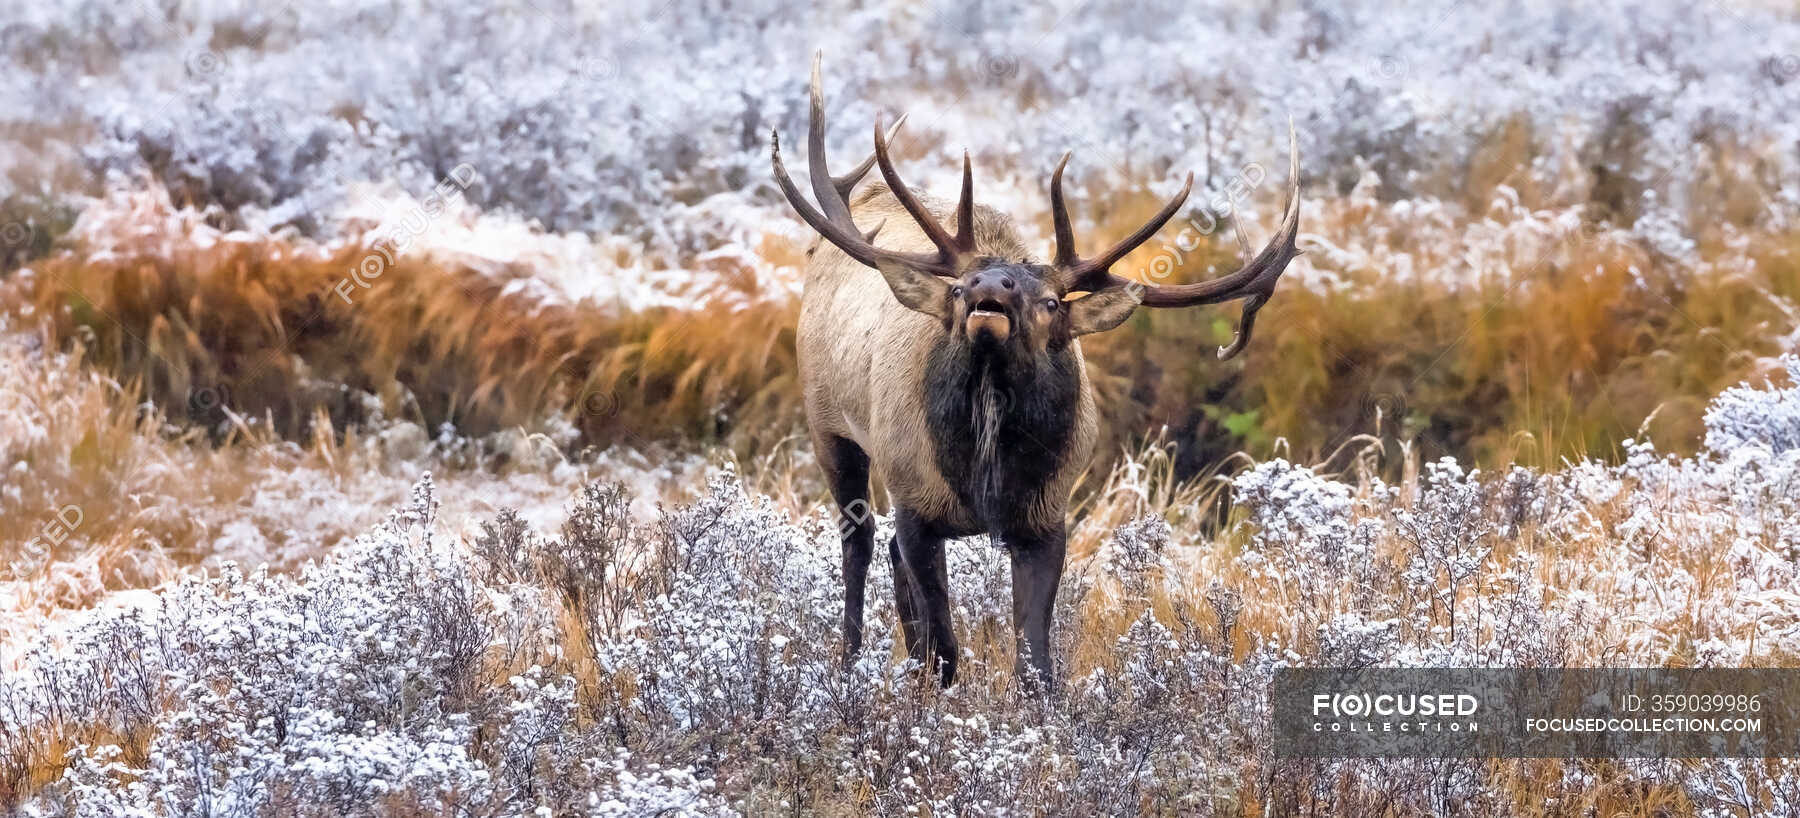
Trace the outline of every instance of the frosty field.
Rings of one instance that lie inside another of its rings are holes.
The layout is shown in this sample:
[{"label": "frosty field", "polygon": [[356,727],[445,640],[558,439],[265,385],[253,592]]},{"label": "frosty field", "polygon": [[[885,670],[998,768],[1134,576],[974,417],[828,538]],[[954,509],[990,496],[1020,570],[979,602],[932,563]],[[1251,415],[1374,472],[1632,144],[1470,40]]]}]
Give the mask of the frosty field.
[{"label": "frosty field", "polygon": [[[1800,815],[1800,761],[1785,759],[1277,759],[1270,744],[1268,682],[1280,667],[1800,667],[1800,16],[1775,4],[1291,3],[524,2],[474,6],[352,0],[275,8],[231,1],[0,3],[0,742],[0,813],[26,815],[658,815],[685,814]],[[969,150],[980,202],[1011,214],[1035,246],[1049,247],[1048,173],[1067,150],[1078,236],[1124,234],[1195,172],[1196,192],[1176,220],[1114,271],[1184,283],[1234,270],[1239,227],[1258,245],[1279,219],[1290,117],[1302,156],[1302,247],[1239,359],[1219,362],[1236,307],[1147,312],[1083,342],[1102,412],[1102,442],[1070,505],[1071,560],[1056,603],[1056,691],[1032,698],[1014,677],[1008,560],[983,537],[953,541],[947,555],[963,669],[946,690],[905,657],[885,557],[870,574],[867,649],[843,667],[838,523],[803,425],[794,332],[811,233],[771,182],[768,135],[804,136],[809,61],[824,51],[834,162],[866,156],[875,115],[908,115],[895,152],[913,184],[946,197]]]}]

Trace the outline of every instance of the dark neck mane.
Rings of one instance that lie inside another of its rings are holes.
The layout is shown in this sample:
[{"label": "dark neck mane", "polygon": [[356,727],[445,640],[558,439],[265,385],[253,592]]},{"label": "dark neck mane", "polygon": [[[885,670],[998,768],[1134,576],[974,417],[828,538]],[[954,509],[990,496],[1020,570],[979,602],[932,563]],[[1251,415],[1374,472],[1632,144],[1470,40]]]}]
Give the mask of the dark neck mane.
[{"label": "dark neck mane", "polygon": [[1073,436],[1079,384],[1074,356],[1066,351],[1024,360],[1005,355],[1001,349],[978,349],[967,343],[946,338],[932,352],[926,379],[928,414],[938,467],[965,507],[973,511],[982,527],[995,535],[1029,526],[1028,516],[1050,480],[1063,464]]}]

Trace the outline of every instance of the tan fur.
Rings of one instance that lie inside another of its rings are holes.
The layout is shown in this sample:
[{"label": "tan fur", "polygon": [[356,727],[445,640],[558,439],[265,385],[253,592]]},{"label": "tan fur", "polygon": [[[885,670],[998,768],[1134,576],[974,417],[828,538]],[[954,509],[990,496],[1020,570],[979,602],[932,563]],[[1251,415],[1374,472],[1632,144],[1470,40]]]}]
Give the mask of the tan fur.
[{"label": "tan fur", "polygon": [[[854,261],[830,243],[819,240],[809,254],[797,341],[805,408],[816,451],[829,457],[828,437],[837,436],[855,441],[866,451],[893,500],[969,535],[981,529],[971,511],[963,506],[938,472],[926,414],[924,374],[930,350],[945,330],[938,320],[900,305],[879,272]],[[1073,483],[1088,463],[1098,430],[1097,414],[1084,366],[1078,366],[1080,380],[1076,422],[1069,450],[1032,510],[1032,521],[1057,527]],[[935,248],[884,185],[875,182],[851,202],[852,217],[863,232],[883,224],[875,244],[885,248],[930,253]],[[1028,262],[1029,258],[1008,218],[988,207],[975,207],[976,244],[979,254]],[[953,208],[929,196],[922,199],[947,230],[956,230]],[[1079,365],[1082,359],[1078,341],[1071,346]]]}]

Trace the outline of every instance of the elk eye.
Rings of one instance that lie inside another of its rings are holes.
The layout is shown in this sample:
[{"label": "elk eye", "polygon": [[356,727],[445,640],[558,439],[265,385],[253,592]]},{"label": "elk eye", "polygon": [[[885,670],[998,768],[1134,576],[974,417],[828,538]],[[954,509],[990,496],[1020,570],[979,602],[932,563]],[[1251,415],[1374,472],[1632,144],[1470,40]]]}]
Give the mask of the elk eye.
[{"label": "elk eye", "polygon": [[951,296],[959,298],[964,294],[964,288],[960,286],[953,286],[950,292]]},{"label": "elk eye", "polygon": [[1055,299],[1045,299],[1043,302],[1045,309],[1050,312],[1055,312],[1059,306],[1059,301]]}]

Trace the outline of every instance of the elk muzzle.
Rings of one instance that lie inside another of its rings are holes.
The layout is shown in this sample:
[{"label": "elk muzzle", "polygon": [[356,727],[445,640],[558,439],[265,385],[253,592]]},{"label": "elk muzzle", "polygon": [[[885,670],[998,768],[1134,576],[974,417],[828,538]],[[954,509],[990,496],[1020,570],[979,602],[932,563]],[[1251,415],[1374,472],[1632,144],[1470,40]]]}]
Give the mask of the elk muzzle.
[{"label": "elk muzzle", "polygon": [[1017,282],[1012,275],[1004,271],[973,272],[961,294],[966,308],[965,332],[971,343],[984,341],[1003,343],[1011,337],[1021,297]]}]

